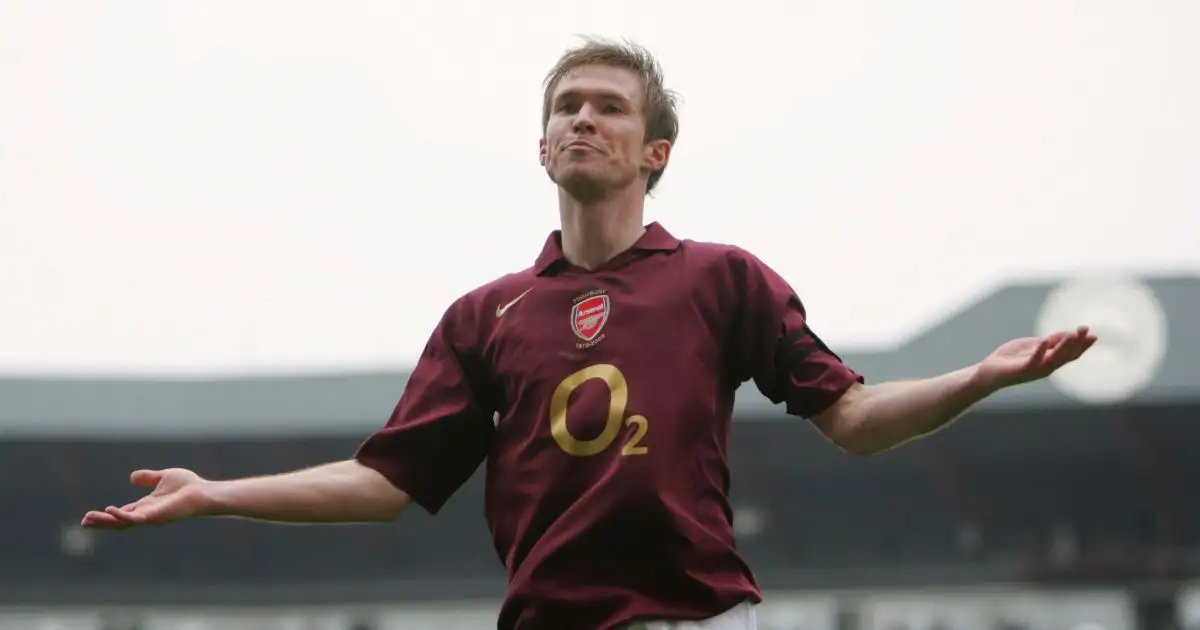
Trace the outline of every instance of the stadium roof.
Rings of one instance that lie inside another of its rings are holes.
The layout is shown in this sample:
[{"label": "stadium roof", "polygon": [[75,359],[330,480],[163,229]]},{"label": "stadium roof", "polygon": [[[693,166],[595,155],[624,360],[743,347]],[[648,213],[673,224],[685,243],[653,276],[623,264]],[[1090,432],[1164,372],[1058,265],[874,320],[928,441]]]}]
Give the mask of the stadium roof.
[{"label": "stadium roof", "polygon": [[[1045,407],[1124,403],[1170,403],[1200,400],[1200,276],[1074,281],[1009,285],[976,302],[894,349],[844,354],[843,358],[871,382],[933,375],[974,363],[1008,339],[1081,323],[1091,324],[1103,338],[1089,356],[1088,367],[1063,373],[1062,378],[1007,390],[985,402],[982,408]],[[7,437],[129,438],[142,437],[325,435],[358,435],[378,428],[389,414],[408,378],[408,371],[300,376],[264,376],[202,380],[105,378],[9,378],[0,380],[0,435]],[[748,383],[736,406],[739,421],[779,419],[784,416]]]}]

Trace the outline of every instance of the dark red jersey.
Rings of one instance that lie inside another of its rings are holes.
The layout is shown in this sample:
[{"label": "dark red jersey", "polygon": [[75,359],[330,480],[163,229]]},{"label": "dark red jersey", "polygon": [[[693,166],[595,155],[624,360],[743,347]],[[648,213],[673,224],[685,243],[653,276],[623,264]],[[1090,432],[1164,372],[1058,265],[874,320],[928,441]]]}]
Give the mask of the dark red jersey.
[{"label": "dark red jersey", "polygon": [[804,307],[788,284],[762,262],[737,247],[679,240],[655,223],[631,249],[592,272],[572,266],[563,258],[558,233],[552,233],[534,267],[502,278],[461,297],[447,310],[428,343],[387,426],[366,440],[356,455],[433,513],[486,461],[486,517],[510,582],[498,625],[501,630],[600,630],[642,618],[697,619],[715,616],[741,602],[761,597],[751,570],[736,551],[731,521],[727,449],[736,389],[751,379],[765,396],[794,415],[809,417],[827,408],[860,379],[807,327]]}]

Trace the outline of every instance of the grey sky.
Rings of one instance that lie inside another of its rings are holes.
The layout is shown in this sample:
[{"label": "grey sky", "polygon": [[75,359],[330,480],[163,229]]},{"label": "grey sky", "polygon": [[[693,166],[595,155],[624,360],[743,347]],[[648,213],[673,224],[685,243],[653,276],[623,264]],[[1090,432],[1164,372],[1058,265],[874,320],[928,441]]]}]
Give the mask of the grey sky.
[{"label": "grey sky", "polygon": [[536,161],[541,76],[578,32],[631,37],[655,49],[684,100],[681,140],[649,214],[679,236],[736,243],[758,254],[796,285],[818,330],[836,346],[891,343],[1007,279],[1122,269],[1175,272],[1200,269],[1200,37],[1200,4],[1185,0],[813,2],[750,0],[729,6],[623,0],[578,5],[540,1],[411,3],[175,2],[9,0],[0,12],[0,372],[226,373],[410,364],[447,303],[474,286],[530,263],[557,220],[554,193]]}]

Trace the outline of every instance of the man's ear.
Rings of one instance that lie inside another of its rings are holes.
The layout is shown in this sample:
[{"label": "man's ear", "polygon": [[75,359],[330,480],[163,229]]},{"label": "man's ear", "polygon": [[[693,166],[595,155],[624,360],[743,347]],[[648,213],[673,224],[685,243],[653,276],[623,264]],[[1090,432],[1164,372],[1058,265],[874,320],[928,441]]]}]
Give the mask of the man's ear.
[{"label": "man's ear", "polygon": [[647,142],[644,147],[643,160],[643,168],[651,172],[661,171],[666,168],[672,148],[671,141],[664,139],[660,139]]}]

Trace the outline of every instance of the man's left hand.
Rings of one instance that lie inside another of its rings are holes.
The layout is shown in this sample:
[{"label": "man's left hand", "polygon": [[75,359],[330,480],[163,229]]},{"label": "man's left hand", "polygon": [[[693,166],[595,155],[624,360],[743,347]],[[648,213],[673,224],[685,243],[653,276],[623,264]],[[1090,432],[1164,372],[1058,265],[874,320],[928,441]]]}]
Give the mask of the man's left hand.
[{"label": "man's left hand", "polygon": [[1094,344],[1097,338],[1085,325],[1072,332],[1058,332],[1042,337],[1031,337],[1015,339],[1003,344],[978,365],[978,376],[984,382],[997,389],[1046,378],[1063,366],[1078,359]]}]

